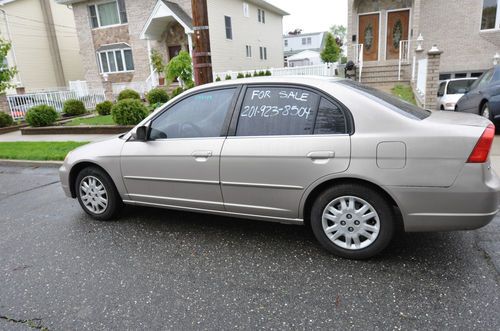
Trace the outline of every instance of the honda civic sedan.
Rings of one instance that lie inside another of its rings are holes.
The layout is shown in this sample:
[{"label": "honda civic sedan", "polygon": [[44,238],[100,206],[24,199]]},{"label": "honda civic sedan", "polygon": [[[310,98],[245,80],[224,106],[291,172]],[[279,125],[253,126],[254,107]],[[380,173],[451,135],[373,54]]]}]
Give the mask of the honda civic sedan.
[{"label": "honda civic sedan", "polygon": [[62,185],[67,196],[77,199],[85,212],[99,220],[108,220],[116,217],[123,205],[147,206],[244,218],[310,226],[320,244],[329,251],[339,256],[358,259],[371,257],[385,248],[400,229],[410,232],[466,230],[476,229],[489,223],[498,211],[500,182],[490,165],[489,153],[496,129],[488,119],[472,114],[427,111],[375,90],[349,81],[308,77],[280,78],[269,77],[224,82],[197,87],[173,99],[150,115],[130,132],[112,139],[80,147],[69,154],[60,170]]}]

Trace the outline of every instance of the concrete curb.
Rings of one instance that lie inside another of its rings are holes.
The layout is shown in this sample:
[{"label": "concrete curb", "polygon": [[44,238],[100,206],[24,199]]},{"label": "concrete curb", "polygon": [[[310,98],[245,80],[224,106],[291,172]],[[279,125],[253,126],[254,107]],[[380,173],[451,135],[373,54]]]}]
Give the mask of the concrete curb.
[{"label": "concrete curb", "polygon": [[61,166],[63,163],[63,161],[40,161],[22,160],[18,160],[0,159],[0,165],[3,166],[11,166],[32,167],[53,167],[57,168]]}]

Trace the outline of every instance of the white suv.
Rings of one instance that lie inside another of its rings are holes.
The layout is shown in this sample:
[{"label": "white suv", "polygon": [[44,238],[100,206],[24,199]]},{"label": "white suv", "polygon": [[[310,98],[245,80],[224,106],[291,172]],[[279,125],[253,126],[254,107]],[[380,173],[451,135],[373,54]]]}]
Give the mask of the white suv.
[{"label": "white suv", "polygon": [[451,79],[441,82],[438,91],[437,98],[438,96],[438,101],[437,105],[439,110],[454,111],[457,102],[463,95],[469,91],[470,87],[477,78],[460,78],[458,79]]}]

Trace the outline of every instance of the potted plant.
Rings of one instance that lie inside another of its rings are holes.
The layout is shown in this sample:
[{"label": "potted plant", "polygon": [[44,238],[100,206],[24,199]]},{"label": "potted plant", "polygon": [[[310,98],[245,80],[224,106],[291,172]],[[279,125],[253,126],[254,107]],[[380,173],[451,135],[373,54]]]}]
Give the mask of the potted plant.
[{"label": "potted plant", "polygon": [[151,52],[151,62],[154,69],[158,74],[158,80],[159,86],[164,86],[165,84],[165,79],[164,74],[165,64],[163,60],[163,58],[161,54],[158,50],[154,49]]}]

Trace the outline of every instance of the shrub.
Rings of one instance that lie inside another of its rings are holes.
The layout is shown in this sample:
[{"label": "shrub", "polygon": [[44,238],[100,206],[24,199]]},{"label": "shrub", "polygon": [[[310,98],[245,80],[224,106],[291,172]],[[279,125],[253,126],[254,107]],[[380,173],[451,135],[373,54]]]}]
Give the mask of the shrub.
[{"label": "shrub", "polygon": [[237,78],[238,79],[244,78],[245,77],[243,73],[238,73]]},{"label": "shrub", "polygon": [[11,126],[13,124],[13,120],[11,116],[8,114],[0,111],[0,128],[5,127]]},{"label": "shrub", "polygon": [[265,72],[263,71],[259,71],[258,75],[261,76],[265,76]]},{"label": "shrub", "polygon": [[86,111],[85,105],[82,101],[74,99],[69,99],[64,102],[63,109],[63,113],[70,116],[75,116],[84,114]]},{"label": "shrub", "polygon": [[166,75],[168,79],[172,82],[177,78],[179,78],[183,86],[190,84],[192,80],[193,70],[191,57],[188,52],[182,50],[179,54],[170,60],[166,67]]},{"label": "shrub", "polygon": [[99,115],[103,116],[111,114],[111,110],[113,106],[113,104],[112,102],[107,100],[108,101],[105,101],[96,105],[96,110]]},{"label": "shrub", "polygon": [[149,113],[147,109],[143,103],[139,100],[133,99],[123,99],[115,104],[112,108],[111,114],[114,122],[119,125],[135,125],[142,121],[143,119],[147,117]]},{"label": "shrub", "polygon": [[231,80],[232,79],[231,75],[227,74],[225,77],[225,80]]},{"label": "shrub", "polygon": [[184,88],[183,90],[182,87],[177,87],[177,88],[173,90],[172,94],[172,98],[173,98],[179,95],[184,92]]},{"label": "shrub", "polygon": [[33,127],[40,127],[52,125],[58,118],[58,114],[54,108],[50,106],[46,105],[41,105],[30,108],[26,115],[25,120]]},{"label": "shrub", "polygon": [[221,81],[221,78],[218,76],[217,75],[215,81],[217,82]]},{"label": "shrub", "polygon": [[149,104],[147,107],[148,112],[150,113],[154,112],[157,108],[161,107],[164,103],[157,103],[155,104]]},{"label": "shrub", "polygon": [[272,74],[270,70],[266,70],[265,72],[265,76],[272,76]]},{"label": "shrub", "polygon": [[155,88],[151,90],[150,90],[146,96],[147,102],[151,105],[155,104],[160,103],[162,104],[167,102],[169,99],[169,97],[167,93],[164,89],[159,88]]},{"label": "shrub", "polygon": [[257,71],[254,71],[253,76],[253,77],[257,77],[258,75]]},{"label": "shrub", "polygon": [[186,83],[184,87],[184,91],[188,90],[195,87],[195,82],[193,81],[189,81],[191,82]]},{"label": "shrub", "polygon": [[251,78],[252,76],[253,75],[249,72],[247,73],[246,73],[245,77],[247,78]]},{"label": "shrub", "polygon": [[119,101],[127,99],[134,99],[141,100],[141,97],[139,93],[131,89],[123,89],[119,94],[117,99]]}]

